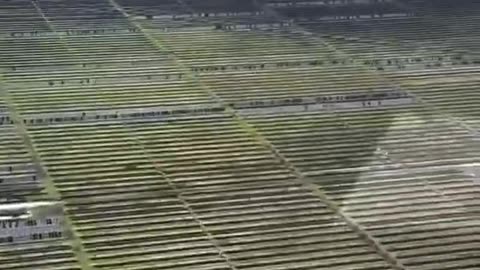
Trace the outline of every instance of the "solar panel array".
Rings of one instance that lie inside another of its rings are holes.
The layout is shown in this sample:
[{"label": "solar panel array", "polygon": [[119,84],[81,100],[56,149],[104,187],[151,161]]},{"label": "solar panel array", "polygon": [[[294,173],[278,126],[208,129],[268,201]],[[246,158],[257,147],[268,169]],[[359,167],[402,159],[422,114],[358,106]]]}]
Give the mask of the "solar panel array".
[{"label": "solar panel array", "polygon": [[[255,5],[218,9],[192,1],[37,1],[1,1],[0,31],[1,117],[9,116],[1,124],[0,173],[39,180],[23,197],[28,200],[57,199],[64,202],[69,233],[61,240],[47,240],[28,244],[0,246],[0,269],[132,269],[234,269],[357,269],[371,270],[390,269],[420,270],[479,269],[480,257],[479,117],[478,108],[478,8],[460,8],[446,12],[441,8],[424,16],[388,17],[351,20],[317,20],[293,22],[270,6],[266,11]],[[363,96],[384,91],[403,93],[409,98],[375,99],[348,101],[348,96]],[[319,104],[296,102],[321,97]],[[238,104],[264,109],[251,112]]]}]

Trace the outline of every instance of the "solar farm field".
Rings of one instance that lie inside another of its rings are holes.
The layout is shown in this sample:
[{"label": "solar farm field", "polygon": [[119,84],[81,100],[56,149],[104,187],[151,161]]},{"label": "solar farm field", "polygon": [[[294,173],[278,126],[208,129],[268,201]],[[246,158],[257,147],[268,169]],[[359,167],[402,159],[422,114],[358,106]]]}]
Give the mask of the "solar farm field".
[{"label": "solar farm field", "polygon": [[20,244],[0,244],[0,269],[99,270],[155,270],[159,269],[245,270],[324,269],[335,270],[471,270],[480,268],[480,126],[478,44],[478,12],[467,9],[423,11],[403,17],[372,18],[358,21],[336,20],[291,21],[250,4],[236,10],[222,10],[193,1],[114,1],[72,0],[12,1],[0,0],[0,172],[2,200],[13,194],[28,201],[55,200],[63,202],[68,232],[64,238]]}]

